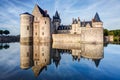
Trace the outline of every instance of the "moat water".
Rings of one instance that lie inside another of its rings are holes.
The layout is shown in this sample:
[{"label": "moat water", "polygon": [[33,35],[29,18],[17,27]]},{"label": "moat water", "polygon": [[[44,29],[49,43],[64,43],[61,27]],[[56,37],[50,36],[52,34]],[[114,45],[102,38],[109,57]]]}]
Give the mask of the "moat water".
[{"label": "moat water", "polygon": [[66,44],[62,45],[61,43],[53,44],[48,43],[32,45],[16,43],[5,43],[1,44],[0,42],[0,80],[120,80],[120,45],[114,44],[108,44],[104,46],[100,44],[101,45],[91,44]]}]

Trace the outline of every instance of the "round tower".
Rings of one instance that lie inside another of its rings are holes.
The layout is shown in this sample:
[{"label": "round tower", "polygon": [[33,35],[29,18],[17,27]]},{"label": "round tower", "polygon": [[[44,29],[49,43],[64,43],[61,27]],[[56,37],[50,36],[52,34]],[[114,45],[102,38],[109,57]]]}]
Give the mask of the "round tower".
[{"label": "round tower", "polygon": [[32,36],[33,38],[33,16],[30,14],[26,12],[26,13],[21,14],[20,17],[20,42],[23,43],[28,42],[32,42],[33,41]]}]

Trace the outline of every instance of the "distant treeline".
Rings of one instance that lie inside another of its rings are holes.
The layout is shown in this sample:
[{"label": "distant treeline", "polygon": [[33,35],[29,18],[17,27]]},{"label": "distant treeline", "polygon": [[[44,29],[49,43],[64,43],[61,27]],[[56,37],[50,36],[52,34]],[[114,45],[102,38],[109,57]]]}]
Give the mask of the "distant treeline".
[{"label": "distant treeline", "polygon": [[120,30],[119,29],[117,30],[110,30],[104,29],[104,36],[106,36],[113,35],[114,41],[119,42],[120,42]]},{"label": "distant treeline", "polygon": [[14,36],[10,35],[9,36],[10,32],[9,30],[0,30],[0,43],[6,43],[15,42],[19,42],[20,38],[20,35]]},{"label": "distant treeline", "polygon": [[112,35],[115,36],[120,36],[120,30],[110,30],[104,29],[104,36]]}]

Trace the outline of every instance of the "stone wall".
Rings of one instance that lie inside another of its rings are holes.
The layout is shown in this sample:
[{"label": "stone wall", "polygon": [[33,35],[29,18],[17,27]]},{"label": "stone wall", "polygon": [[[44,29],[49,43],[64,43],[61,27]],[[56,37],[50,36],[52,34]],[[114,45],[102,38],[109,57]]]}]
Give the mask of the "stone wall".
[{"label": "stone wall", "polygon": [[53,43],[54,42],[80,42],[81,40],[80,34],[52,34]]},{"label": "stone wall", "polygon": [[100,28],[80,28],[82,29],[81,32],[81,42],[84,43],[103,43],[103,28],[102,27]]},{"label": "stone wall", "polygon": [[103,28],[89,28],[81,27],[81,34],[59,34],[61,33],[57,34],[52,34],[53,43],[54,42],[75,42],[88,43],[103,43]]}]

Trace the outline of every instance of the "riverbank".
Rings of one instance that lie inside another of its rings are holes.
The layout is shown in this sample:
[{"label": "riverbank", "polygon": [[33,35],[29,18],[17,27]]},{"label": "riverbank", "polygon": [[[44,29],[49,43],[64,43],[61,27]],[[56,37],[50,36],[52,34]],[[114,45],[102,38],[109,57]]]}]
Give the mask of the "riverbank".
[{"label": "riverbank", "polygon": [[20,37],[18,36],[0,36],[0,43],[6,43],[15,42],[19,42],[20,41]]}]

